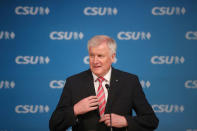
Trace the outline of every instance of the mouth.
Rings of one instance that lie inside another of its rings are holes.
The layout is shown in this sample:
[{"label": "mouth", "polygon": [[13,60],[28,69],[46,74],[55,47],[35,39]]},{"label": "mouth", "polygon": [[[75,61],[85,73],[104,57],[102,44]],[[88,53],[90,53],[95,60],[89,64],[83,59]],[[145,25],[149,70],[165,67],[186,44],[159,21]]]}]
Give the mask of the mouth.
[{"label": "mouth", "polygon": [[98,69],[102,67],[103,66],[93,66],[94,69]]}]

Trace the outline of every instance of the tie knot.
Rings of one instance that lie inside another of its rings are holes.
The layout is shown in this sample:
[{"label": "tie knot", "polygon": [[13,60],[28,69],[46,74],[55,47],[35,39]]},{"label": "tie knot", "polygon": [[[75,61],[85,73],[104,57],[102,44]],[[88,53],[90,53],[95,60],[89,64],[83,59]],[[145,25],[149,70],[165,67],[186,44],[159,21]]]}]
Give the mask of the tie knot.
[{"label": "tie knot", "polygon": [[98,77],[98,79],[97,79],[100,83],[104,81],[105,79],[102,77]]}]

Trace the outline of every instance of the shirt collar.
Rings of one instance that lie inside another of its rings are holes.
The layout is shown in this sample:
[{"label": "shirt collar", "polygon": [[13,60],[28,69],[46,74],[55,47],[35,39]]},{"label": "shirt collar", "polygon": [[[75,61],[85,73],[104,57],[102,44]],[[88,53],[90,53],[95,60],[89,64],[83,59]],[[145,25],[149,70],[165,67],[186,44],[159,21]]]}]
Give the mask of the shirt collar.
[{"label": "shirt collar", "polygon": [[[111,74],[111,70],[112,72],[111,66],[107,74],[103,77],[105,80],[105,81],[110,82]],[[93,78],[95,82],[98,78],[98,75],[97,77],[92,71]]]}]

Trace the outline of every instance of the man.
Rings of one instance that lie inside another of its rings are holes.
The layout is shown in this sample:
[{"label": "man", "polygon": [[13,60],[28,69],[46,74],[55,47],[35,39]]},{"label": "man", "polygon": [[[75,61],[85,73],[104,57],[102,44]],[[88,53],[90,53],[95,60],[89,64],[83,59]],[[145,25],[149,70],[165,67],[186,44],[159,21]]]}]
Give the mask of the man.
[{"label": "man", "polygon": [[[111,38],[107,36],[102,35],[98,35],[89,40],[88,45],[90,70],[85,71],[76,75],[72,76],[67,79],[59,102],[56,108],[51,117],[50,122],[50,131],[65,131],[68,127],[72,126],[72,131],[108,131],[112,125],[113,131],[151,131],[157,128],[158,124],[158,120],[149,104],[146,99],[138,79],[136,75],[131,74],[115,69],[110,65],[115,61],[116,53],[116,42]],[[136,111],[136,116],[132,116],[132,110]]]}]

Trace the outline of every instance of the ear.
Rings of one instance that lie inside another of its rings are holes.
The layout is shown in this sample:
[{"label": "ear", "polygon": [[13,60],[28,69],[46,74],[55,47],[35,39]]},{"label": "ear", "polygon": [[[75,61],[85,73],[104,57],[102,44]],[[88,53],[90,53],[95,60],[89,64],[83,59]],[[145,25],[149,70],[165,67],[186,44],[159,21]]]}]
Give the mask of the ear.
[{"label": "ear", "polygon": [[116,53],[113,53],[111,57],[112,59],[112,63],[116,62],[115,61],[116,55]]}]

